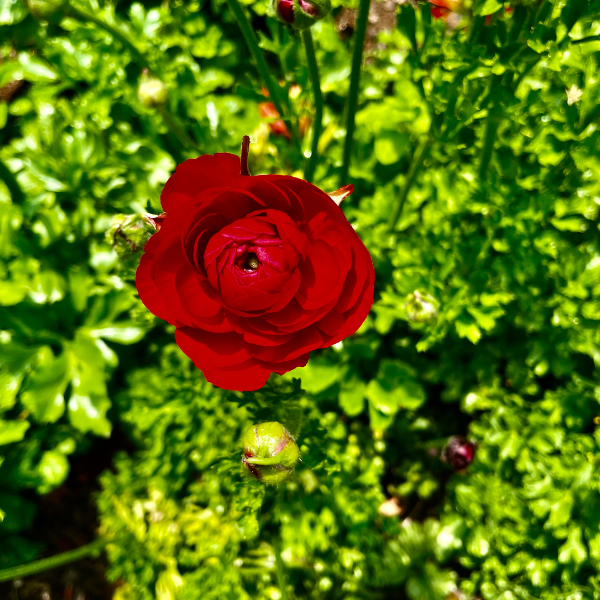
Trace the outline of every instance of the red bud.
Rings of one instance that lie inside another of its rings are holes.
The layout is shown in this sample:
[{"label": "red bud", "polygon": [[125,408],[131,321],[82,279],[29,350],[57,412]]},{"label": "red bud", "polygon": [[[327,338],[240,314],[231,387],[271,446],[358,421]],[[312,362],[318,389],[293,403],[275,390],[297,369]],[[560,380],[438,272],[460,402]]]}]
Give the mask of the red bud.
[{"label": "red bud", "polygon": [[448,461],[455,470],[461,470],[465,468],[474,461],[476,449],[476,445],[459,436],[454,436],[450,438],[443,454],[442,458]]},{"label": "red bud", "polygon": [[288,23],[294,23],[293,0],[280,0],[277,4],[277,11],[279,15],[282,20]]}]

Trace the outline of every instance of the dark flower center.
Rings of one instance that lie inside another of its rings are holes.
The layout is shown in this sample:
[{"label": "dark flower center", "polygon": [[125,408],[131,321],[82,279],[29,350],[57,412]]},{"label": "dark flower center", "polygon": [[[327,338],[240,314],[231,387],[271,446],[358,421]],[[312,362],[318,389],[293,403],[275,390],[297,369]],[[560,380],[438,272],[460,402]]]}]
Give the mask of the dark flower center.
[{"label": "dark flower center", "polygon": [[256,254],[252,253],[248,253],[245,261],[242,267],[245,270],[249,270],[253,271],[259,268],[260,262]]}]

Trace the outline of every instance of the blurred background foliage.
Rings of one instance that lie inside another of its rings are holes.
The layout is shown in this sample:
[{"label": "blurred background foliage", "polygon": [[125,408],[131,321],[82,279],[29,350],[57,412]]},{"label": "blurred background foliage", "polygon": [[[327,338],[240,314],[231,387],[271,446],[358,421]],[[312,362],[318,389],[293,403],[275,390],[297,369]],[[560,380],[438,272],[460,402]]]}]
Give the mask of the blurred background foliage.
[{"label": "blurred background foliage", "polygon": [[[179,162],[200,154],[239,150],[241,135],[251,134],[251,173],[303,174],[312,136],[314,106],[301,39],[267,16],[264,0],[244,4],[292,118],[284,123],[272,108],[232,13],[222,0],[135,2],[0,0],[0,516],[0,569],[90,541],[96,527],[107,540],[109,590],[88,583],[85,597],[121,600],[409,598],[413,600],[580,600],[600,597],[600,379],[600,131],[600,2],[596,0],[530,0],[417,3],[372,0],[349,177],[356,189],[342,208],[372,254],[377,272],[375,305],[359,333],[330,349],[314,353],[307,367],[271,380],[263,391],[244,395],[213,389],[172,343],[172,330],[142,307],[133,284],[135,262],[123,262],[104,237],[115,214],[158,213],[160,189]],[[325,103],[315,183],[327,191],[340,188],[347,99],[356,4],[336,1],[332,17],[312,27]],[[241,478],[239,441],[246,427],[261,420],[280,420],[296,435],[303,457],[293,479],[275,489]],[[68,515],[77,510],[69,491],[77,483],[83,490],[76,500],[98,507],[79,535],[42,526],[50,498]],[[444,447],[455,434],[476,443],[475,461],[455,470]],[[153,104],[137,94],[140,83],[151,75],[166,85],[167,102]]]}]

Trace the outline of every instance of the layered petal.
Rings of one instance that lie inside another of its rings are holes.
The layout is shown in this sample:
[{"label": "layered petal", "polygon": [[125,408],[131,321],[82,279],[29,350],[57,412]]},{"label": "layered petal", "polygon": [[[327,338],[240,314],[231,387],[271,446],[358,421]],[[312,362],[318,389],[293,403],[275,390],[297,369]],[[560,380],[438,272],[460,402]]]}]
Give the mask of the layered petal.
[{"label": "layered petal", "polygon": [[166,215],[162,216],[160,229],[148,242],[136,274],[136,285],[142,300],[152,313],[176,326],[176,342],[213,385],[243,391],[260,389],[272,372],[281,374],[305,365],[312,350],[327,347],[354,333],[364,321],[373,302],[374,268],[368,252],[334,200],[310,183],[288,176],[241,176],[239,157],[229,154],[205,155],[181,164],[165,186],[161,198]]},{"label": "layered petal", "polygon": [[168,213],[197,196],[202,192],[211,188],[222,187],[224,183],[235,186],[237,180],[243,178],[240,174],[240,158],[230,153],[218,153],[214,155],[204,155],[197,158],[187,160],[178,166],[175,172],[166,183],[161,194],[161,204],[164,211]]}]

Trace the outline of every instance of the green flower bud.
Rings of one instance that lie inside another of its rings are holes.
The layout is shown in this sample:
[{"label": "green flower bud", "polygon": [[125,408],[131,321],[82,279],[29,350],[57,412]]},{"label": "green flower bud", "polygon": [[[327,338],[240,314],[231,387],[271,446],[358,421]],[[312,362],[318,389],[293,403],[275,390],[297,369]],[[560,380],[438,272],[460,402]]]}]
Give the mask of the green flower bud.
[{"label": "green flower bud", "polygon": [[327,16],[331,10],[331,0],[270,0],[268,7],[268,15],[275,18],[285,23],[291,28],[297,30],[302,30],[310,28],[313,24]]},{"label": "green flower bud", "polygon": [[113,217],[110,228],[107,230],[105,238],[107,243],[113,247],[121,259],[126,259],[142,252],[145,244],[156,229],[146,215],[126,215],[120,214]]},{"label": "green flower bud", "polygon": [[52,22],[59,22],[62,16],[62,10],[66,3],[65,0],[27,0],[27,5],[34,18],[38,20]]},{"label": "green flower bud", "polygon": [[413,322],[418,323],[428,323],[434,320],[437,316],[439,308],[439,304],[437,300],[427,293],[422,293],[416,290],[407,296],[407,301],[404,307],[408,319]]},{"label": "green flower bud", "polygon": [[147,108],[155,108],[165,105],[168,99],[167,89],[164,83],[160,80],[149,75],[148,71],[144,70],[138,89],[138,97],[143,106]]},{"label": "green flower bud", "polygon": [[299,449],[293,438],[284,426],[277,422],[265,422],[252,427],[243,435],[243,448],[242,465],[245,473],[268,484],[274,484],[283,482],[291,475],[300,457]]}]

